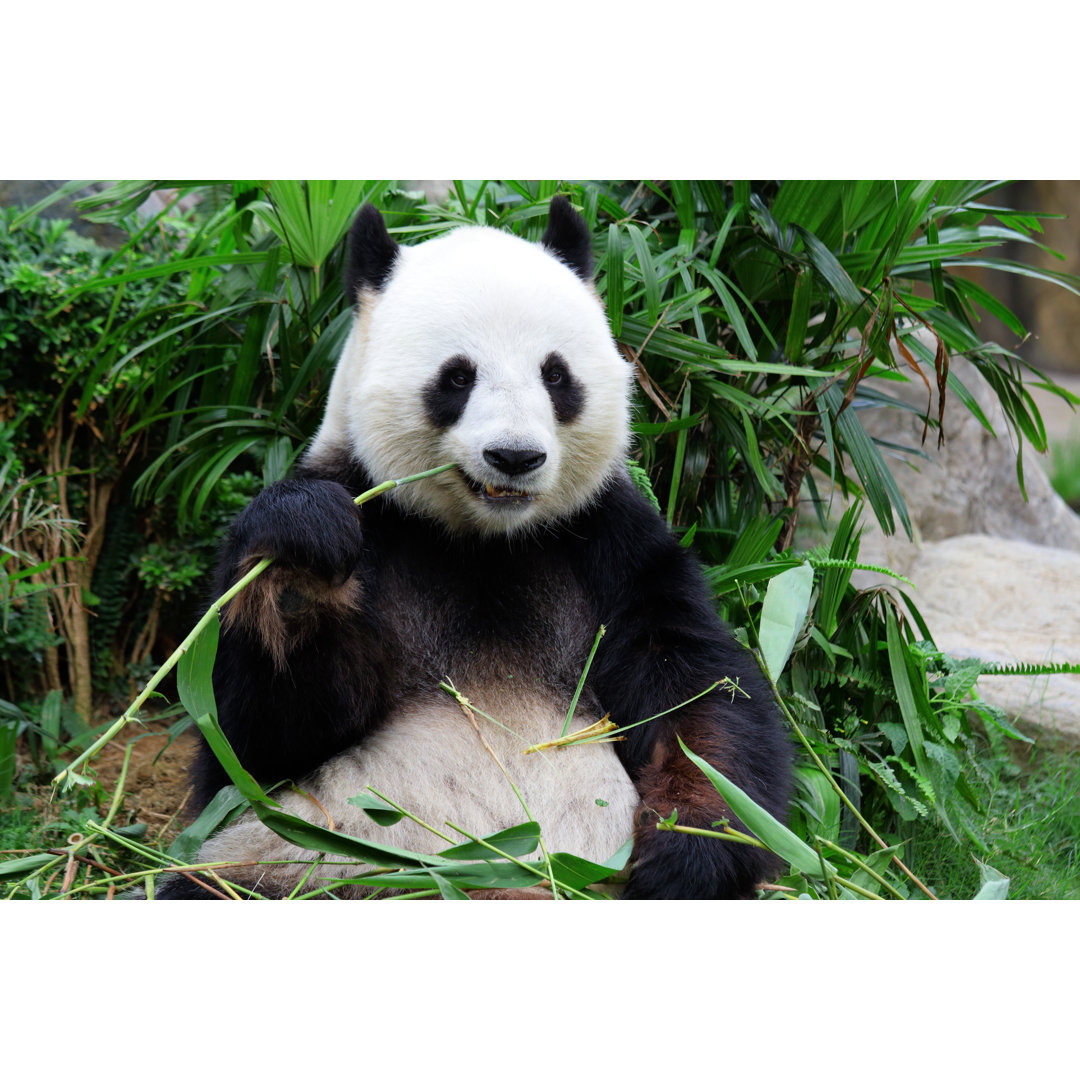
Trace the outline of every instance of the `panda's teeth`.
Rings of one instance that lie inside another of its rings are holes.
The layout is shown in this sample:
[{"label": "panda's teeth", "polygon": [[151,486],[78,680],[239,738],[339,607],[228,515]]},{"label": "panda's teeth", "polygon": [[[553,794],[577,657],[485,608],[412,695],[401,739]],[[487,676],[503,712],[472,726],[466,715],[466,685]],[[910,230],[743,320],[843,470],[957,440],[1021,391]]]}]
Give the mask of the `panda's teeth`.
[{"label": "panda's teeth", "polygon": [[514,489],[508,489],[498,488],[490,483],[484,483],[484,491],[487,497],[495,499],[524,499],[531,500],[531,496],[526,492]]}]

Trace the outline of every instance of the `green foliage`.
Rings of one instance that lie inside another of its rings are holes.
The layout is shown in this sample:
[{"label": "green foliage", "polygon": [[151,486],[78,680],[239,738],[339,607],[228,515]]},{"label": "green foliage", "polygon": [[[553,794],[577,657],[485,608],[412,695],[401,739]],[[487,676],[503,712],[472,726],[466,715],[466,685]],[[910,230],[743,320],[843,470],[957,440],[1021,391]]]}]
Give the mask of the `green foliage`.
[{"label": "green foliage", "polygon": [[107,360],[119,347],[155,330],[168,306],[182,295],[175,283],[138,281],[115,288],[86,288],[120,265],[126,269],[155,266],[160,254],[153,249],[112,254],[68,229],[66,222],[34,217],[20,217],[13,209],[0,209],[0,394],[17,398],[20,449],[32,451],[73,390],[78,394],[80,415],[93,414],[94,438],[109,441],[108,421],[138,405],[134,397],[143,371],[139,365],[114,371]]},{"label": "green foliage", "polygon": [[1053,489],[1075,510],[1080,511],[1080,440],[1051,445],[1050,453],[1049,475]]},{"label": "green foliage", "polygon": [[47,594],[58,583],[48,575],[64,559],[48,555],[72,529],[72,524],[47,497],[50,478],[38,476],[24,477],[14,471],[19,463],[9,446],[4,457],[0,457],[0,660],[5,672],[9,689],[26,690],[25,670],[28,666],[41,667],[45,650],[61,641],[50,618]]}]

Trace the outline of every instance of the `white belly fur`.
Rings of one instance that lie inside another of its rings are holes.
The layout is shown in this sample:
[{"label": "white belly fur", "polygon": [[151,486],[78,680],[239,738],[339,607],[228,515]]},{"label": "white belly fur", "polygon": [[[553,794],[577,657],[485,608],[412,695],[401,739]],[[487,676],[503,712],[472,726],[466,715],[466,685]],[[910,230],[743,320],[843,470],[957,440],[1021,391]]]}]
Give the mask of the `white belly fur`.
[{"label": "white belly fur", "polygon": [[[466,838],[448,826],[448,821],[479,837],[529,820],[505,773],[484,745],[485,740],[509,774],[540,829],[547,852],[567,852],[595,861],[605,861],[630,838],[639,797],[610,744],[586,744],[523,755],[526,746],[559,737],[565,717],[550,700],[489,692],[473,702],[512,731],[476,715],[483,738],[452,698],[415,704],[390,719],[386,726],[358,747],[344,751],[298,785],[321,802],[332,817],[335,831],[421,853],[435,853]],[[229,861],[309,859],[313,856],[275,835],[249,811],[204,844],[199,861]],[[276,895],[288,894],[308,870],[308,865],[243,867],[221,872],[229,880],[250,886],[260,885]],[[450,838],[447,842],[408,818],[384,828],[346,800],[372,787]],[[325,827],[327,817],[311,800],[292,790],[282,789],[274,795],[286,811]],[[304,886],[311,889],[318,878],[355,876],[358,866],[329,855]],[[584,727],[596,717],[574,718],[572,729]],[[346,887],[334,891],[341,897],[367,892]]]}]

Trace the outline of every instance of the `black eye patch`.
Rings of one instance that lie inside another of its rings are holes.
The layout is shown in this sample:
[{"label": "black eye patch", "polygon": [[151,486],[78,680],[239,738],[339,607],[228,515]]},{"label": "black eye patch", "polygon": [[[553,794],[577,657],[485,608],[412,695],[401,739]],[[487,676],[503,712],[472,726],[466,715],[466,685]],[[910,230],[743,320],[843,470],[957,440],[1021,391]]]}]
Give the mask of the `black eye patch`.
[{"label": "black eye patch", "polygon": [[585,394],[583,386],[571,373],[563,357],[557,351],[548,354],[541,367],[541,378],[550,397],[557,421],[564,424],[572,422],[580,414],[585,402]]},{"label": "black eye patch", "polygon": [[427,417],[436,428],[448,428],[459,420],[464,410],[476,380],[476,367],[466,356],[454,356],[444,362],[435,376],[423,389],[423,401]]}]

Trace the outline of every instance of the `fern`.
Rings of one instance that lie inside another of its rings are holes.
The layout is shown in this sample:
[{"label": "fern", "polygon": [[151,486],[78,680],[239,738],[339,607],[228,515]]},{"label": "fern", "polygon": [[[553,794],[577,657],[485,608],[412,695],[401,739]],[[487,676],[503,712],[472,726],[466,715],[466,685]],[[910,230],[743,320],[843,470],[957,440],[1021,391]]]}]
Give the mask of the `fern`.
[{"label": "fern", "polygon": [[1080,663],[1059,662],[1061,663],[1018,663],[1010,665],[1004,665],[995,663],[983,665],[980,675],[1002,675],[1031,676],[1080,674]]},{"label": "fern", "polygon": [[911,580],[888,568],[846,559],[838,559],[825,556],[810,555],[804,560],[816,569],[827,569],[831,568],[866,571],[888,576],[909,586],[909,587],[916,588]]},{"label": "fern", "polygon": [[626,464],[631,478],[639,492],[646,498],[657,512],[661,512],[659,502],[653,491],[651,483],[646,470],[634,460],[627,460]]},{"label": "fern", "polygon": [[894,686],[879,674],[868,669],[832,669],[808,663],[803,663],[805,670],[814,676],[816,687],[824,687],[837,686],[842,688],[849,685],[871,690],[890,701],[895,702],[897,698]]}]

